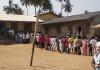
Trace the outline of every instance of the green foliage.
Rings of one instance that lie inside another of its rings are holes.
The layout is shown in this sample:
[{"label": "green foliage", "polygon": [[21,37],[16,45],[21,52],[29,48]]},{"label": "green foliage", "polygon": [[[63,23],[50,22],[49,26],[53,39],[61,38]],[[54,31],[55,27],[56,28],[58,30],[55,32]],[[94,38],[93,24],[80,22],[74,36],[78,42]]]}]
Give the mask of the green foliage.
[{"label": "green foliage", "polygon": [[41,9],[41,11],[48,11],[46,10],[52,11],[52,4],[50,0],[20,0],[23,6],[24,4],[26,7],[31,5],[32,6],[36,7],[34,8],[39,7],[37,8]]},{"label": "green foliage", "polygon": [[6,13],[7,14],[23,14],[23,10],[17,5],[19,4],[13,4],[12,0],[9,0],[9,5],[8,6],[4,6],[3,9]]},{"label": "green foliage", "polygon": [[66,0],[64,5],[63,6],[63,7],[66,13],[67,11],[68,13],[72,11],[72,6],[70,2],[70,0]]}]

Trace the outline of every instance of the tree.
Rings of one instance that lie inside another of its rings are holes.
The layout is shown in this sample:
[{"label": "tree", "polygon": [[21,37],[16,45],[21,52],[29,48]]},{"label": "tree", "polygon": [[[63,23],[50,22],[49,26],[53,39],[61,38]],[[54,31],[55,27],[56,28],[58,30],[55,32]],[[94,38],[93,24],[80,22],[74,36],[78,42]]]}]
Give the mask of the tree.
[{"label": "tree", "polygon": [[48,11],[46,10],[52,11],[52,4],[50,0],[31,0],[31,6],[32,4],[35,8],[35,16],[37,12],[37,8],[39,8],[39,10],[44,11]]},{"label": "tree", "polygon": [[9,0],[9,5],[8,6],[4,6],[3,9],[6,13],[7,14],[23,14],[23,10],[17,5],[19,4],[13,4],[12,0]]},{"label": "tree", "polygon": [[63,2],[67,1],[65,0],[56,0],[59,1],[61,4],[61,10],[60,15],[62,16],[63,4]]},{"label": "tree", "polygon": [[[36,34],[38,27],[39,23],[38,22],[40,10],[46,11],[49,10],[49,11],[52,10],[52,5],[50,0],[34,0],[32,1],[34,6],[37,7],[39,7],[39,12],[38,10],[36,17],[37,15],[37,20],[35,25],[34,34],[33,43],[32,47],[32,51],[30,63],[30,66],[32,66],[33,58],[34,53],[35,41]],[[34,2],[33,3],[33,1],[34,1]],[[35,1],[36,1],[36,2],[35,3]]]},{"label": "tree", "polygon": [[45,11],[50,10],[48,11],[53,11],[52,5],[50,0],[42,0],[42,4],[43,4],[41,7],[42,10]]},{"label": "tree", "polygon": [[67,17],[69,12],[70,13],[72,10],[72,6],[70,2],[70,0],[66,0],[64,5],[63,6],[63,7],[65,11],[66,13],[67,11]]},{"label": "tree", "polygon": [[31,0],[20,0],[22,5],[26,5],[25,6],[27,9],[27,16],[28,14],[28,6],[30,6],[30,4]]},{"label": "tree", "polygon": [[17,5],[19,4],[14,4],[14,13],[17,14],[23,14],[23,10]]},{"label": "tree", "polygon": [[9,5],[8,6],[4,6],[3,9],[7,14],[13,14],[13,5],[12,0],[9,0]]}]

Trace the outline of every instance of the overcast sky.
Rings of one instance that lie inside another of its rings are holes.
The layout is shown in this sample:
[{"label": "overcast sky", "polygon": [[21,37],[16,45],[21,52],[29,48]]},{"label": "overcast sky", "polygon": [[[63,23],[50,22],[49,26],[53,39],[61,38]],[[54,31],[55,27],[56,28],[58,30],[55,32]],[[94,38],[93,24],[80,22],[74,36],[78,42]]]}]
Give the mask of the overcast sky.
[{"label": "overcast sky", "polygon": [[[73,15],[80,14],[84,13],[85,10],[87,10],[91,12],[100,11],[100,0],[71,0],[72,6],[73,4],[72,11],[69,15]],[[60,11],[60,3],[55,0],[51,0],[53,4],[54,10],[55,13],[59,13]],[[0,14],[4,14],[3,10],[3,6],[6,5],[8,5],[8,0],[0,0]],[[13,2],[19,4],[20,6],[21,7],[22,7],[22,8],[25,12],[25,16],[26,14],[26,9],[23,5],[23,7],[21,6],[20,1],[21,0],[13,0]],[[29,14],[28,15],[34,16],[34,7],[30,7],[28,8],[29,10]],[[66,16],[66,13],[63,12],[63,15]]]}]

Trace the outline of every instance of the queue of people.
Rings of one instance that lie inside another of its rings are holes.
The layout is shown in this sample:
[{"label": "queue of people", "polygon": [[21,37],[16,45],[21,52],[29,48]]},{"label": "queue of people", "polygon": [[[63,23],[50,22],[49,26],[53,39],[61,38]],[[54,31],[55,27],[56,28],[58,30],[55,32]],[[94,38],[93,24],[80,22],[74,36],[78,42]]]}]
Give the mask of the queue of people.
[{"label": "queue of people", "polygon": [[91,63],[94,70],[100,70],[100,41],[96,40],[99,39],[97,37],[93,37],[89,40],[85,37],[81,38],[80,36],[76,36],[75,38],[72,36],[66,35],[68,36],[58,37],[60,38],[53,36],[47,35],[45,36],[41,34],[38,33],[36,36],[36,40],[35,41],[38,48],[44,49],[50,51],[55,51],[53,52],[57,51],[61,53],[74,54],[88,56],[93,56],[92,61]]},{"label": "queue of people", "polygon": [[44,48],[45,49],[51,51],[57,51],[61,53],[75,54],[79,55],[83,55],[88,56],[86,55],[92,56],[95,52],[96,46],[95,46],[97,41],[97,37],[94,37],[89,40],[85,37],[83,38],[79,37],[81,36],[76,36],[74,39],[74,37],[70,35],[69,37],[69,35],[60,37],[59,38],[54,36],[47,35],[45,36],[41,34],[37,33],[36,38],[36,42],[35,40],[37,47],[38,47],[42,49]]}]

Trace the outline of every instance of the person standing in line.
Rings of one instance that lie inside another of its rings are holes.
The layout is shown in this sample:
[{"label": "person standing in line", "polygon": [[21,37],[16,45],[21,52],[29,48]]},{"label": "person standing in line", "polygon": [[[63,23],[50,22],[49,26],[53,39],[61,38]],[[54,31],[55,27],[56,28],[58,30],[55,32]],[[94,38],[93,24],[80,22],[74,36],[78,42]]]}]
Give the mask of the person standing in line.
[{"label": "person standing in line", "polygon": [[52,50],[55,52],[57,48],[57,45],[56,38],[57,37],[53,36],[52,41]]},{"label": "person standing in line", "polygon": [[74,40],[74,54],[77,54],[77,46],[78,38],[77,36]]},{"label": "person standing in line", "polygon": [[67,42],[66,39],[65,35],[62,39],[63,48],[63,52],[67,52],[67,48],[66,43]]},{"label": "person standing in line", "polygon": [[19,39],[20,43],[23,43],[23,33],[21,31],[19,34]]},{"label": "person standing in line", "polygon": [[57,43],[57,50],[59,53],[59,37],[56,37]]},{"label": "person standing in line", "polygon": [[9,39],[13,38],[12,37],[12,30],[10,29],[9,28],[8,33]]},{"label": "person standing in line", "polygon": [[80,36],[78,36],[77,45],[76,43],[77,48],[76,46],[77,50],[77,54],[80,55],[81,55],[81,53],[82,41]]},{"label": "person standing in line", "polygon": [[38,48],[39,46],[39,39],[40,35],[41,34],[37,33],[36,38],[36,44]]},{"label": "person standing in line", "polygon": [[14,35],[15,35],[14,29],[11,29],[11,39],[14,39]]},{"label": "person standing in line", "polygon": [[25,45],[25,35],[24,31],[22,35],[23,37],[23,42]]},{"label": "person standing in line", "polygon": [[84,37],[82,43],[82,45],[83,55],[87,56],[87,54],[89,42],[86,37]]},{"label": "person standing in line", "polygon": [[68,54],[68,43],[69,45],[68,41],[68,37],[66,37],[66,51]]},{"label": "person standing in line", "polygon": [[39,40],[40,48],[43,49],[44,48],[43,45],[43,35],[40,35]]},{"label": "person standing in line", "polygon": [[68,39],[69,47],[69,53],[73,53],[73,45],[74,39],[71,35]]},{"label": "person standing in line", "polygon": [[26,43],[29,43],[30,37],[30,35],[28,31],[26,34]]},{"label": "person standing in line", "polygon": [[52,41],[53,37],[51,35],[50,42],[50,49],[52,52]]},{"label": "person standing in line", "polygon": [[[96,45],[97,40],[96,40],[94,36],[90,41],[91,48],[90,46],[89,51],[89,53],[91,53],[93,55],[95,53]],[[91,50],[92,50],[93,51],[91,51]],[[90,55],[90,54],[89,54],[89,55]]]},{"label": "person standing in line", "polygon": [[48,35],[46,35],[46,49],[49,50],[50,50],[50,36]]},{"label": "person standing in line", "polygon": [[91,62],[92,66],[94,69],[95,70],[100,70],[100,42],[97,42],[96,45],[96,52],[93,57]]},{"label": "person standing in line", "polygon": [[59,41],[59,52],[62,53],[63,53],[63,49],[62,38],[60,36]]}]

